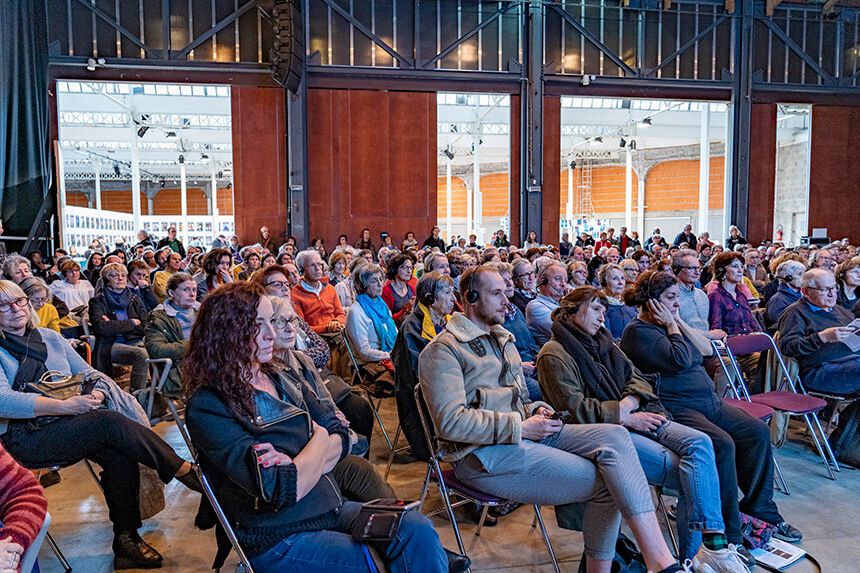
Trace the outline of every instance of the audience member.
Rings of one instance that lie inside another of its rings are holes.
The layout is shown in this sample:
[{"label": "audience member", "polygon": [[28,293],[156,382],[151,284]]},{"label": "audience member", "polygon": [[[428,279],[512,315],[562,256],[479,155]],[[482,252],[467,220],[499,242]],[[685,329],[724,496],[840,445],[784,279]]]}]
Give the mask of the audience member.
[{"label": "audience member", "polygon": [[588,265],[583,261],[573,260],[568,263],[566,268],[567,270],[568,284],[569,288],[574,289],[588,284]]},{"label": "audience member", "polygon": [[232,257],[228,249],[213,249],[204,255],[202,262],[202,268],[203,272],[196,277],[197,287],[197,299],[201,300],[210,292],[216,288],[233,281],[233,279],[230,269],[232,262]]},{"label": "audience member", "polygon": [[[371,238],[371,233],[368,228],[364,228],[361,233],[361,237],[355,244],[354,248],[357,250],[366,250],[370,252],[371,260],[367,262],[372,262],[372,258],[376,256],[376,248]],[[362,256],[357,254],[356,256]]]},{"label": "audience member", "polygon": [[255,272],[261,267],[261,256],[251,247],[245,247],[242,251],[242,265],[234,268],[233,272],[235,280],[240,281],[248,281],[253,274]]},{"label": "audience member", "polygon": [[36,312],[39,319],[38,327],[50,329],[61,334],[61,328],[68,328],[78,326],[75,322],[67,318],[61,324],[61,319],[57,310],[52,303],[52,297],[49,288],[42,279],[35,277],[31,277],[22,281],[19,285],[29,299],[31,305]]},{"label": "audience member", "polygon": [[615,543],[622,513],[633,531],[649,570],[666,573],[681,570],[667,549],[653,509],[651,494],[627,431],[608,425],[581,426],[555,420],[546,404],[529,402],[519,359],[510,334],[503,327],[506,301],[504,283],[496,270],[480,267],[466,271],[460,280],[465,302],[465,314],[455,314],[442,333],[429,343],[419,358],[419,378],[438,439],[443,440],[443,459],[453,464],[458,480],[479,491],[527,504],[554,505],[586,502],[583,531],[587,569],[605,571],[615,554]]},{"label": "audience member", "polygon": [[167,290],[167,284],[170,277],[182,270],[182,260],[180,255],[176,252],[172,252],[167,256],[165,268],[154,273],[152,282],[153,292],[160,303],[167,299],[168,295]]},{"label": "audience member", "polygon": [[659,252],[655,251],[654,247],[658,246],[662,248],[668,248],[668,245],[666,241],[662,236],[659,228],[655,228],[652,232],[651,236],[646,240],[643,246],[643,250],[650,251],[654,254],[655,258],[659,258]]},{"label": "audience member", "polygon": [[145,262],[138,260],[132,260],[128,266],[128,270],[127,287],[136,295],[141,299],[147,312],[151,311],[159,304],[158,300],[153,291],[152,287],[149,283],[149,267]]},{"label": "audience member", "polygon": [[686,224],[684,227],[683,231],[678,234],[673,241],[673,245],[680,247],[681,243],[686,243],[688,248],[695,248],[698,242],[695,235],[692,232],[692,225]]},{"label": "audience member", "polygon": [[540,249],[540,244],[537,238],[536,231],[530,231],[522,245],[522,247],[525,251],[529,251],[531,249]]},{"label": "audience member", "polygon": [[536,297],[535,287],[536,283],[536,273],[533,267],[527,259],[517,259],[512,263],[513,267],[512,277],[515,287],[515,293],[510,297],[510,301],[525,315],[526,305]]},{"label": "audience member", "polygon": [[47,516],[47,501],[42,488],[32,474],[16,462],[0,443],[0,573],[16,573],[21,570],[30,571],[23,562],[25,553],[29,550],[38,551],[38,538]]},{"label": "audience member", "polygon": [[130,385],[132,391],[146,388],[148,376],[148,356],[143,341],[148,313],[140,297],[127,287],[127,268],[119,263],[109,263],[102,268],[101,274],[106,285],[104,289],[89,301],[89,315],[93,333],[96,338],[94,351],[94,367],[109,376],[113,373],[113,364],[132,365]]},{"label": "audience member", "polygon": [[347,268],[349,261],[346,253],[342,251],[336,251],[331,254],[328,262],[329,268],[328,276],[330,285],[335,286],[341,282],[348,280]]},{"label": "audience member", "polygon": [[573,245],[569,240],[569,233],[563,233],[559,245],[560,255],[563,260],[566,260],[570,255]]},{"label": "audience member", "polygon": [[177,238],[177,231],[175,227],[170,227],[168,230],[168,236],[165,238],[160,240],[156,246],[156,250],[160,250],[166,247],[170,249],[171,251],[180,255],[180,259],[184,259],[186,255],[186,251],[182,241]]},{"label": "audience member", "polygon": [[690,249],[682,249],[672,257],[672,272],[677,277],[679,289],[678,299],[679,305],[679,316],[690,327],[709,339],[719,340],[728,336],[723,329],[711,329],[709,320],[710,304],[708,296],[697,286],[701,270],[700,262],[695,252]]},{"label": "audience member", "polygon": [[625,284],[625,288],[628,288],[634,284],[640,272],[638,263],[630,258],[620,260],[619,265],[624,270]]},{"label": "audience member", "polygon": [[5,257],[2,262],[2,270],[4,278],[13,282],[18,285],[24,280],[32,276],[30,261],[16,254],[12,254]]},{"label": "audience member", "polygon": [[598,274],[598,279],[601,291],[607,300],[607,307],[605,311],[606,327],[614,340],[619,340],[626,326],[637,314],[637,310],[633,307],[628,306],[622,301],[622,296],[627,287],[623,268],[615,264],[609,263],[601,268]]},{"label": "audience member", "polygon": [[[354,304],[356,295],[352,284],[352,280],[348,279],[336,284],[335,289],[344,312],[347,312],[350,307]],[[351,261],[349,268],[349,277],[353,276],[357,267],[363,264],[368,264],[366,260],[360,256]]]},{"label": "audience member", "polygon": [[744,252],[743,257],[744,262],[743,269],[744,276],[748,278],[758,292],[761,293],[766,285],[767,279],[767,272],[765,268],[761,263],[761,255],[757,249],[751,248]]},{"label": "audience member", "polygon": [[413,259],[408,255],[400,253],[396,255],[387,263],[385,273],[387,281],[381,293],[382,298],[387,305],[394,321],[397,325],[410,313],[415,304],[415,289],[413,285]]},{"label": "audience member", "polygon": [[418,249],[418,241],[416,240],[413,232],[410,231],[405,234],[404,240],[401,243],[400,249],[405,252],[410,249]]},{"label": "audience member", "polygon": [[612,242],[607,238],[607,234],[604,230],[599,233],[599,238],[600,240],[595,243],[594,246],[595,251],[599,252],[603,248],[609,248],[612,246]]},{"label": "audience member", "polygon": [[725,246],[728,251],[734,251],[738,245],[743,245],[747,244],[747,240],[741,235],[738,227],[732,224],[729,229],[730,236],[726,239]]},{"label": "audience member", "polygon": [[810,268],[820,268],[834,272],[838,263],[831,250],[826,248],[820,248],[822,249],[817,249],[811,252],[808,258]]},{"label": "audience member", "polygon": [[431,230],[431,235],[422,243],[422,248],[438,248],[440,252],[445,252],[445,245],[444,241],[440,237],[440,230],[438,226],[434,226]]},{"label": "audience member", "polygon": [[788,259],[776,266],[775,275],[779,285],[776,293],[771,296],[766,305],[765,321],[771,328],[775,328],[786,308],[801,298],[802,277],[806,271],[806,267],[803,263]]},{"label": "audience member", "polygon": [[836,268],[835,273],[835,277],[838,287],[837,300],[837,304],[848,310],[852,310],[857,303],[860,292],[860,259],[849,259],[839,264]]},{"label": "audience member", "polygon": [[51,293],[55,297],[63,301],[70,310],[69,316],[79,325],[83,318],[87,315],[89,300],[94,294],[94,288],[89,282],[81,280],[81,269],[79,263],[69,258],[65,258],[57,265],[62,276],[62,280],[56,280],[50,284]]},{"label": "audience member", "polygon": [[292,288],[291,296],[294,309],[318,334],[337,334],[344,325],[346,318],[334,287],[327,283],[321,282],[324,275],[324,265],[318,253],[311,250],[306,250],[299,253],[296,259],[297,266],[301,269],[302,277],[299,283]]},{"label": "audience member", "polygon": [[[233,283],[213,292],[203,303],[184,366],[185,393],[188,397],[187,424],[203,466],[224,509],[255,569],[262,571],[333,567],[342,566],[365,567],[368,560],[361,544],[351,541],[349,536],[362,505],[343,501],[331,471],[349,452],[349,434],[332,409],[326,409],[295,373],[272,364],[275,329],[271,326],[273,310],[261,286],[251,283]],[[419,563],[426,571],[447,572],[449,563],[431,523],[417,511],[409,511],[403,517],[396,543],[377,544],[377,549],[396,570],[408,570],[408,563]],[[233,343],[226,348],[219,344],[225,329],[233,334]],[[264,425],[254,421],[263,407],[269,413]],[[291,410],[303,415],[283,415]]]},{"label": "audience member", "polygon": [[[712,439],[719,478],[721,503],[728,541],[738,546],[742,543],[739,510],[777,527],[776,536],[783,541],[796,542],[802,537],[799,531],[785,522],[773,501],[773,462],[768,425],[739,409],[724,403],[716,393],[714,382],[702,366],[703,360],[713,355],[712,347],[705,338],[689,327],[679,316],[678,281],[671,273],[649,271],[640,276],[634,288],[625,293],[624,301],[639,308],[641,314],[625,328],[620,345],[621,350],[643,374],[659,374],[658,398],[677,422],[706,433]],[[738,503],[738,486],[745,495]]]},{"label": "audience member", "polygon": [[567,288],[566,284],[567,276],[566,269],[563,264],[555,262],[546,265],[539,270],[537,275],[538,287],[538,295],[526,307],[525,315],[527,323],[536,343],[541,346],[548,341],[551,335],[552,313],[558,306],[559,301],[566,294]]},{"label": "audience member", "polygon": [[371,363],[379,363],[383,361],[390,361],[390,353],[393,348],[397,332],[391,313],[381,296],[385,279],[381,268],[376,265],[361,265],[352,278],[356,295],[356,303],[351,307],[346,319],[345,332],[349,339],[354,355],[360,366]]},{"label": "audience member", "polygon": [[629,360],[614,343],[612,334],[602,326],[610,303],[604,293],[593,287],[583,287],[565,296],[555,312],[551,340],[542,348],[537,363],[542,392],[555,411],[568,411],[577,424],[616,424],[627,428],[649,483],[679,491],[677,522],[682,559],[691,559],[697,571],[706,563],[721,572],[749,573],[734,545],[729,545],[725,534],[719,494],[719,482],[711,440],[704,433],[669,420],[670,416],[662,405],[648,380],[634,370]]},{"label": "audience member", "polygon": [[[149,428],[145,413],[130,395],[120,390],[113,381],[89,366],[58,333],[37,327],[38,319],[20,288],[10,281],[0,281],[0,396],[0,436],[7,451],[25,467],[32,469],[55,465],[69,465],[87,458],[102,467],[101,483],[114,531],[114,568],[152,568],[161,566],[162,556],[141,538],[137,531],[141,526],[139,499],[140,491],[139,464],[154,469],[165,484],[175,477],[189,488],[202,491],[192,466],[180,458],[173,449]],[[79,373],[95,379],[95,386],[91,393],[58,400],[23,391],[27,383],[41,378],[49,369],[66,376]]]}]

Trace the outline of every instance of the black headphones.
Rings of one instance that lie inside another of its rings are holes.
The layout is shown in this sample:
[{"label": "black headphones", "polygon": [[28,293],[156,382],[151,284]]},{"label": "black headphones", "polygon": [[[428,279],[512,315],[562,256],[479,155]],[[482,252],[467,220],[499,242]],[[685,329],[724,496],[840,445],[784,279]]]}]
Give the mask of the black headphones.
[{"label": "black headphones", "polygon": [[425,306],[432,306],[435,302],[435,288],[433,290],[424,294],[421,301]]},{"label": "black headphones", "polygon": [[549,283],[549,279],[544,275],[539,283],[539,286],[543,286],[548,284]]},{"label": "black headphones", "polygon": [[480,293],[472,289],[475,274],[477,274],[476,270],[471,273],[469,280],[468,287],[465,294],[465,298],[468,303],[474,305],[480,298]]}]

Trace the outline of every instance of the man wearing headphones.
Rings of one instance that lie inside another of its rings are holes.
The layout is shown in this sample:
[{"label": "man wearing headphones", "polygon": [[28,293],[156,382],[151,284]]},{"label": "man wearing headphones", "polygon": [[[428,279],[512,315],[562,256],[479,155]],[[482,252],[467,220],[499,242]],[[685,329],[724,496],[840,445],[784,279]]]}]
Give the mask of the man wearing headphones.
[{"label": "man wearing headphones", "polygon": [[803,263],[793,260],[785,260],[777,266],[775,275],[778,282],[777,292],[769,299],[766,307],[765,320],[769,330],[775,327],[786,308],[801,298],[801,283],[806,267]]},{"label": "man wearing headphones", "polygon": [[567,270],[564,264],[557,262],[551,262],[540,268],[537,275],[538,293],[537,297],[526,305],[525,317],[536,343],[541,346],[550,339],[552,322],[551,314],[559,305],[559,301],[567,292]]},{"label": "man wearing headphones", "polygon": [[707,294],[698,287],[701,270],[701,263],[696,252],[691,249],[682,249],[673,255],[671,260],[672,270],[680,282],[680,289],[678,299],[680,303],[679,313],[682,320],[689,326],[710,339],[718,340],[726,337],[728,335],[721,329],[709,330],[709,300]]}]

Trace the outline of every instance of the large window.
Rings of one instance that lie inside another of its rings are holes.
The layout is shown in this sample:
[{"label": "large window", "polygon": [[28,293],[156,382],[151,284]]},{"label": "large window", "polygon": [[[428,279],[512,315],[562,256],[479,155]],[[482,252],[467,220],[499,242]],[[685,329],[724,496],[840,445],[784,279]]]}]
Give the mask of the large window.
[{"label": "large window", "polygon": [[110,250],[116,242],[137,243],[137,232],[144,229],[156,239],[166,236],[169,227],[175,227],[185,246],[197,241],[208,247],[218,234],[232,235],[234,231],[232,178],[232,144],[230,87],[221,86],[116,83],[57,81],[61,168],[61,226],[64,246],[83,253],[96,238],[102,237]]},{"label": "large window", "polygon": [[810,136],[811,105],[778,105],[777,121],[775,193],[774,202],[774,240],[782,241],[789,245],[799,245],[802,237],[807,236],[807,223],[809,184]]},{"label": "large window", "polygon": [[453,236],[467,237],[474,233],[478,244],[486,244],[497,230],[502,229],[509,234],[510,224],[509,198],[510,194],[510,100],[509,95],[438,93],[437,98],[438,170],[437,217],[443,238],[449,242]]}]

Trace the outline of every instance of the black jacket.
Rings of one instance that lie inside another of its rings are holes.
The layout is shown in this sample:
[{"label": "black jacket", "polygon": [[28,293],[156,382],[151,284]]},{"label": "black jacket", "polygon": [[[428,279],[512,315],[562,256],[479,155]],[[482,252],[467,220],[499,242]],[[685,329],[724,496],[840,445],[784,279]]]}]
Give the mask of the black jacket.
[{"label": "black jacket", "polygon": [[430,341],[422,337],[424,314],[420,307],[416,305],[412,312],[408,315],[401,325],[391,355],[391,360],[394,366],[395,380],[395,395],[400,426],[412,450],[413,456],[422,461],[429,461],[430,453],[421,423],[413,390],[418,382],[418,357]]},{"label": "black jacket", "polygon": [[[294,458],[309,443],[312,420],[326,428],[329,433],[340,435],[343,447],[341,459],[348,453],[349,441],[347,430],[336,417],[334,410],[323,406],[308,385],[294,378],[301,375],[285,369],[270,378],[279,389],[280,401],[261,391],[254,391],[255,419],[236,415],[218,394],[206,387],[200,389],[188,399],[186,414],[187,426],[199,455],[200,462],[241,544],[252,557],[263,553],[293,533],[324,530],[333,527],[343,502],[339,489],[331,473],[323,475],[314,487],[301,500],[297,500],[297,467],[293,464],[265,468],[256,463],[255,444],[269,442],[278,450]],[[310,360],[299,355],[299,360]]]},{"label": "black jacket", "polygon": [[[108,376],[112,376],[111,348],[117,337],[121,335],[130,341],[136,341],[144,338],[147,312],[140,298],[136,294],[132,297],[128,307],[128,320],[118,320],[116,313],[109,306],[105,292],[102,292],[89,300],[89,318],[91,322],[92,331],[96,338],[94,353],[94,367]],[[131,319],[138,319],[140,324],[135,325]],[[107,317],[107,321],[102,317]]]}]

